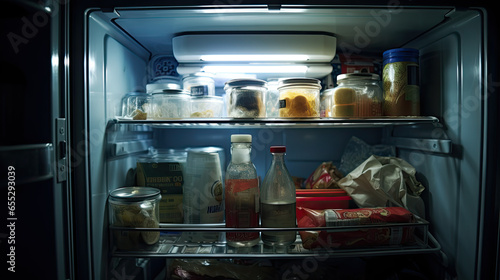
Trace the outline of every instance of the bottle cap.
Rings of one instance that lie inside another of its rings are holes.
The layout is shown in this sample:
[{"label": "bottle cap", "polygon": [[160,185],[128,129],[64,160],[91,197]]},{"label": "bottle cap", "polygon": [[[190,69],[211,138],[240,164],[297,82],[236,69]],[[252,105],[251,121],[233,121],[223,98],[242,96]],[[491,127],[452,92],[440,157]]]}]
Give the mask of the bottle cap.
[{"label": "bottle cap", "polygon": [[231,135],[231,141],[232,143],[236,142],[241,143],[251,143],[252,141],[252,136],[249,134],[235,134]]},{"label": "bottle cap", "polygon": [[270,152],[273,153],[285,153],[286,151],[286,146],[271,146],[270,148]]}]

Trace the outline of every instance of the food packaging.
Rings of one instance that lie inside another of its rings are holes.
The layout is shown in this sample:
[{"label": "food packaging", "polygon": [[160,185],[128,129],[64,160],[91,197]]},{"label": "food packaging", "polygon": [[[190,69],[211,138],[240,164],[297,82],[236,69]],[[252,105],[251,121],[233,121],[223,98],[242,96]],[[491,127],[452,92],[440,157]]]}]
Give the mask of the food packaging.
[{"label": "food packaging", "polygon": [[324,162],[319,166],[318,166],[304,182],[306,189],[320,189],[339,188],[337,183],[343,176],[341,172],[330,162]]},{"label": "food packaging", "polygon": [[183,197],[183,187],[185,179],[186,160],[187,156],[186,152],[161,150],[150,148],[149,154],[138,158],[137,163],[137,185],[141,186],[157,188],[161,191],[162,198],[160,202],[159,211],[159,221],[163,223],[183,223],[183,217],[182,203]]},{"label": "food packaging", "polygon": [[310,78],[288,78],[286,79],[280,80],[278,88],[280,97],[279,104],[279,116],[283,118],[316,118],[320,117],[320,93],[321,85],[319,80]]},{"label": "food packaging", "polygon": [[[297,207],[298,228],[325,227],[360,226],[360,228],[344,229],[337,231],[322,230],[316,231],[299,231],[302,241],[303,247],[307,249],[322,248],[356,248],[373,246],[409,244],[415,242],[413,234],[414,230],[414,226],[383,226],[384,224],[393,223],[411,223],[415,222],[415,218],[412,213],[404,208],[400,207],[361,208],[355,209],[337,209],[315,210],[301,207]],[[380,223],[381,227],[372,227],[362,228],[363,225],[372,225]]]},{"label": "food packaging", "polygon": [[[118,227],[143,228],[159,228],[159,204],[161,197],[160,191],[158,189],[146,187],[124,187],[115,190],[110,193],[108,201],[110,216],[110,225]],[[148,247],[157,243],[160,235],[160,231],[152,231],[124,230],[112,229],[112,236],[114,243],[119,250],[136,250],[147,249]]]}]

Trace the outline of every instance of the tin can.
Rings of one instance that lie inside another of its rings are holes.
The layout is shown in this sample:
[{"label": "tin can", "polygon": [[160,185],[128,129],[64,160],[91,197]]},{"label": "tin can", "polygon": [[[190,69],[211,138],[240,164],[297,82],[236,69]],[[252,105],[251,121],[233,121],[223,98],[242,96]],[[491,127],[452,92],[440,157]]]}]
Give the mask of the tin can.
[{"label": "tin can", "polygon": [[[159,203],[161,199],[160,190],[154,188],[144,187],[124,187],[115,190],[110,193],[108,201],[110,217],[110,225],[118,227],[143,228],[159,228]],[[146,249],[158,242],[160,234],[160,230],[156,231],[123,230],[113,229],[112,237],[116,247],[121,250],[135,250]]]},{"label": "tin can", "polygon": [[385,116],[420,116],[420,97],[419,64],[419,50],[408,48],[399,48],[385,51],[383,54],[383,81],[384,101],[383,110]]}]

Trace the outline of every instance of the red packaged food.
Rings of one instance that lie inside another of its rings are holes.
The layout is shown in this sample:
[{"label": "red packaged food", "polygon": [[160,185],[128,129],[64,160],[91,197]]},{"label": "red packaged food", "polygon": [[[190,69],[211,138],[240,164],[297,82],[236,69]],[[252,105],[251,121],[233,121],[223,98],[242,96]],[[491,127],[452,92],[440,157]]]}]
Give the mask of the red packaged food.
[{"label": "red packaged food", "polygon": [[[365,229],[330,232],[328,230],[320,231],[299,231],[304,248],[308,249],[321,248],[353,248],[382,245],[393,245],[406,244],[414,242],[413,233],[414,227],[385,226],[387,227],[374,228],[370,227]],[[298,227],[323,227],[348,226],[374,224],[399,223],[409,223],[416,222],[413,214],[404,208],[400,207],[363,208],[355,209],[338,209],[316,210],[301,207],[297,207],[297,213]]]}]

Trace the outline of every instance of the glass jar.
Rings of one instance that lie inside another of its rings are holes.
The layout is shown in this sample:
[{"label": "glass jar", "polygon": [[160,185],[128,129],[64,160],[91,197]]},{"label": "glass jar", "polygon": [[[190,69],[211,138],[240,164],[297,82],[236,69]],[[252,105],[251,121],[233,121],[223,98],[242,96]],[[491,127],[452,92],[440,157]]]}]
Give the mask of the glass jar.
[{"label": "glass jar", "polygon": [[419,69],[419,50],[410,48],[399,48],[385,51],[383,54],[383,88],[384,106],[383,111],[386,116],[420,116],[420,92]]},{"label": "glass jar", "polygon": [[337,75],[337,81],[338,85],[334,90],[333,96],[332,117],[363,117],[382,116],[382,105],[383,95],[382,90],[379,85],[380,80],[379,75],[370,73],[350,73],[346,74]]},{"label": "glass jar", "polygon": [[[124,187],[115,190],[110,193],[108,201],[110,217],[110,225],[118,227],[143,228],[159,228],[159,203],[161,196],[159,189],[147,187]],[[150,231],[124,230],[112,229],[113,233],[113,240],[116,247],[121,250],[142,250],[147,249],[158,242],[160,235],[160,231]]]},{"label": "glass jar", "polygon": [[191,96],[191,113],[190,117],[195,118],[213,118],[222,117],[223,109],[224,102],[222,97],[216,96],[212,96],[205,95],[201,96]]},{"label": "glass jar", "polygon": [[278,88],[280,97],[279,104],[279,113],[280,117],[287,118],[319,117],[320,117],[320,93],[321,85],[319,80],[310,78],[288,78],[286,79],[280,80]]},{"label": "glass jar", "polygon": [[150,95],[143,92],[128,92],[122,100],[122,111],[121,116],[124,118],[131,118],[134,120],[146,120],[147,116],[150,98]]},{"label": "glass jar", "polygon": [[251,118],[266,117],[265,100],[265,96],[267,91],[266,82],[262,80],[254,79],[234,79],[227,82],[226,83],[224,88],[226,92],[228,117],[237,118]]},{"label": "glass jar", "polygon": [[215,96],[215,83],[212,74],[204,72],[199,72],[187,75],[183,79],[183,90],[190,92],[191,96]]},{"label": "glass jar", "polygon": [[190,95],[186,92],[179,89],[169,89],[158,92],[154,92],[152,98],[152,104],[150,110],[151,119],[159,119],[157,120],[166,119],[189,118],[191,114],[190,109]]},{"label": "glass jar", "polygon": [[333,89],[327,89],[320,94],[320,117],[332,117],[333,97]]},{"label": "glass jar", "polygon": [[268,91],[267,89],[266,104],[266,116],[269,118],[274,118],[279,116],[279,92],[277,88],[279,83],[278,79],[270,79],[267,81],[267,85]]},{"label": "glass jar", "polygon": [[181,85],[178,77],[170,76],[160,76],[153,79],[150,84],[149,82],[146,86],[146,92],[149,94],[159,93],[165,90],[176,90],[181,89]]}]

